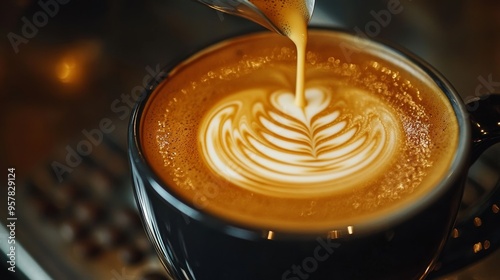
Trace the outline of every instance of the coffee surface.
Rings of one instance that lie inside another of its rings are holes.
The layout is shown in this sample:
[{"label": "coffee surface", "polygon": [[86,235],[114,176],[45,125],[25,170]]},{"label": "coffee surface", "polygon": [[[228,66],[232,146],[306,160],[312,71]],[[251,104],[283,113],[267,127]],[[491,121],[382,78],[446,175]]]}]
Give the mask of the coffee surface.
[{"label": "coffee surface", "polygon": [[309,33],[305,78],[306,106],[301,108],[294,104],[296,49],[288,39],[270,32],[233,39],[199,53],[175,69],[156,89],[148,101],[141,122],[141,143],[146,158],[154,171],[170,189],[186,202],[223,218],[252,226],[272,229],[321,230],[342,225],[350,225],[382,217],[415,202],[431,190],[445,175],[453,159],[458,140],[458,128],[451,105],[433,82],[420,70],[401,57],[393,55],[384,48],[372,43],[360,44],[359,39],[335,32],[314,30]]}]

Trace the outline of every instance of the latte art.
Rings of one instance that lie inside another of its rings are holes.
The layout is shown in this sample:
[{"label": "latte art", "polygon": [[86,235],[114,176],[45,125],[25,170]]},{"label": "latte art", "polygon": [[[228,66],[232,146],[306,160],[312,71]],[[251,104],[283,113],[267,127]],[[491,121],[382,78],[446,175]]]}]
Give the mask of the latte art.
[{"label": "latte art", "polygon": [[[389,107],[360,89],[344,87],[334,92],[325,88],[313,88],[306,91],[307,107],[301,108],[294,104],[294,94],[284,91],[269,92],[260,88],[250,89],[231,94],[219,102],[208,112],[201,126],[199,137],[203,158],[212,170],[234,184],[250,191],[270,196],[285,197],[324,196],[356,186],[363,186],[362,181],[370,180],[383,173],[387,164],[391,163],[400,141],[401,137],[397,119]],[[359,176],[359,172],[363,172],[363,176]]]},{"label": "latte art", "polygon": [[405,60],[373,44],[352,56],[349,62],[344,61],[343,42],[357,44],[357,38],[329,31],[309,31],[305,87],[306,91],[304,106],[295,104],[296,53],[288,38],[274,34],[262,33],[242,37],[225,42],[201,52],[174,69],[152,94],[141,118],[141,144],[146,158],[157,176],[165,183],[164,188],[188,205],[235,223],[274,230],[319,231],[381,219],[388,213],[398,213],[421,200],[424,195],[432,190],[447,172],[456,150],[458,125],[452,115],[454,110],[432,80]]}]

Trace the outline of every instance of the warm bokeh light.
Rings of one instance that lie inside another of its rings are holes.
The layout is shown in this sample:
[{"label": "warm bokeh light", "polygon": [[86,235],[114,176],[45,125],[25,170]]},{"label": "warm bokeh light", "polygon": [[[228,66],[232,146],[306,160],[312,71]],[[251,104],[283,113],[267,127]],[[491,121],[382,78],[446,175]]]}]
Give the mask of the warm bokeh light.
[{"label": "warm bokeh light", "polygon": [[273,231],[269,231],[267,237],[268,240],[270,240],[274,239],[274,232]]},{"label": "warm bokeh light", "polygon": [[56,79],[59,83],[64,85],[67,90],[65,92],[69,94],[73,92],[76,94],[75,90],[84,88],[82,87],[91,82],[94,68],[99,59],[101,52],[101,46],[99,42],[95,41],[81,41],[67,49],[67,50],[60,55],[56,56],[55,60],[54,73]]},{"label": "warm bokeh light", "polygon": [[492,209],[493,213],[498,214],[500,211],[500,207],[496,204],[495,203],[492,207]]},{"label": "warm bokeh light", "polygon": [[348,234],[352,235],[354,232],[354,227],[353,226],[349,226],[347,227],[348,233]]},{"label": "warm bokeh light", "polygon": [[328,234],[328,238],[331,239],[336,239],[340,238],[340,232],[336,230],[332,230],[334,231],[330,231]]},{"label": "warm bokeh light", "polygon": [[479,242],[473,245],[473,251],[474,253],[478,253],[483,250],[483,246],[481,242]]},{"label": "warm bokeh light", "polygon": [[64,57],[58,64],[56,68],[56,75],[59,80],[63,83],[71,83],[76,81],[79,77],[79,69],[78,65],[73,57]]}]

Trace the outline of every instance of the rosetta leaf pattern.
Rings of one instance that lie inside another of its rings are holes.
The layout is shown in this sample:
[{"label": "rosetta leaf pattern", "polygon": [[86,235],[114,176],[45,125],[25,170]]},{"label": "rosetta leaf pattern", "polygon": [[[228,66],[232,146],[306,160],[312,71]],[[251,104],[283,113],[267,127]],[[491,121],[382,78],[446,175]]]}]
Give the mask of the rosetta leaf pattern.
[{"label": "rosetta leaf pattern", "polygon": [[207,121],[203,150],[209,166],[214,170],[239,186],[254,192],[277,196],[287,196],[320,195],[341,190],[360,180],[359,172],[363,172],[365,177],[375,173],[389,162],[393,153],[392,147],[397,141],[397,127],[391,127],[390,123],[397,123],[397,120],[381,121],[394,116],[384,106],[368,99],[374,106],[367,106],[363,116],[357,116],[349,110],[353,105],[344,99],[335,100],[332,93],[321,89],[311,89],[306,92],[307,106],[303,108],[294,105],[294,95],[288,92],[256,93],[252,102],[240,102],[236,97],[227,102],[221,101]]}]

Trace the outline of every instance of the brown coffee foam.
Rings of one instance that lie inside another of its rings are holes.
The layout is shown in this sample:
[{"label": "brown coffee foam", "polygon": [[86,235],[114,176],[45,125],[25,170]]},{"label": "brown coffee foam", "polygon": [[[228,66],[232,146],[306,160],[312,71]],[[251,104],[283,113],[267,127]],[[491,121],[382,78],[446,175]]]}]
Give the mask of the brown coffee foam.
[{"label": "brown coffee foam", "polygon": [[[440,90],[417,69],[409,69],[413,75],[405,74],[407,66],[400,66],[402,61],[385,61],[367,54],[354,53],[348,63],[339,47],[341,38],[324,31],[310,32],[306,81],[314,86],[314,77],[326,76],[338,82],[357,86],[378,96],[394,109],[408,138],[401,147],[401,155],[372,180],[333,197],[295,199],[270,197],[246,191],[212,172],[203,162],[198,152],[199,144],[197,140],[198,126],[206,111],[217,102],[224,93],[233,91],[238,87],[255,86],[255,75],[279,87],[293,89],[294,78],[292,69],[295,65],[295,53],[292,45],[286,39],[270,34],[256,36],[253,40],[236,39],[233,44],[225,44],[219,54],[202,54],[177,69],[174,74],[158,87],[148,103],[141,124],[141,139],[146,158],[160,178],[169,185],[171,189],[190,203],[222,217],[256,226],[278,229],[323,229],[331,226],[353,224],[368,219],[372,219],[392,209],[416,200],[431,189],[444,175],[451,162],[456,147],[458,127],[453,117],[453,110],[444,97],[435,93]],[[270,75],[275,71],[280,71],[280,75]],[[264,70],[268,67],[275,70]]]}]

